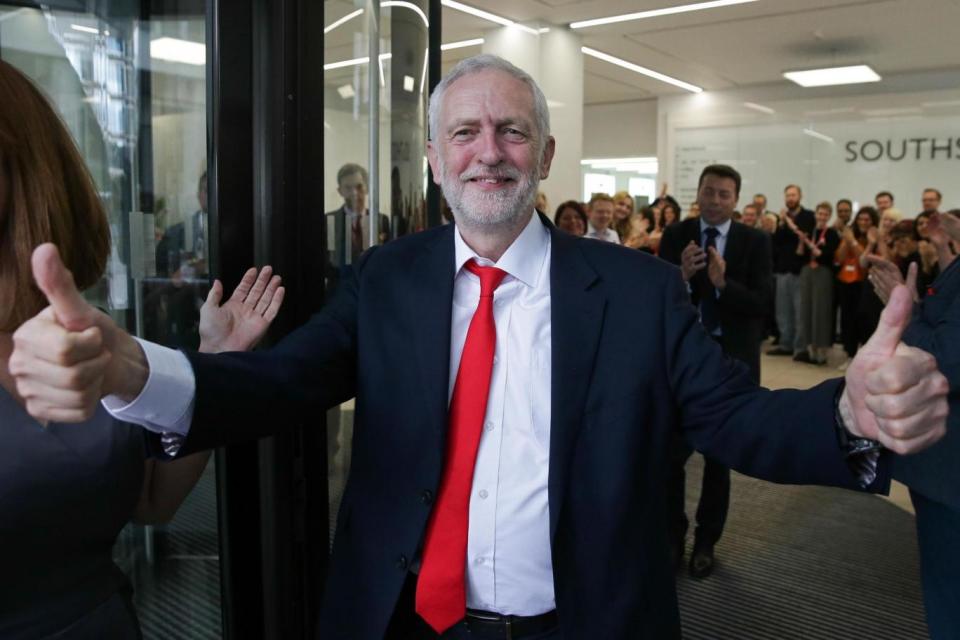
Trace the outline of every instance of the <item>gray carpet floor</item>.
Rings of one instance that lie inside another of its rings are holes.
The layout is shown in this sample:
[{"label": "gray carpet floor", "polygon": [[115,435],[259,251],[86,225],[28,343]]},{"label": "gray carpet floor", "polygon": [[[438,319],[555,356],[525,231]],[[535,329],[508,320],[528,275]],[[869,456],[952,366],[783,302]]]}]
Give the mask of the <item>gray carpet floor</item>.
[{"label": "gray carpet floor", "polygon": [[[877,497],[833,488],[775,485],[733,473],[731,506],[724,535],[716,549],[717,564],[714,574],[702,581],[689,578],[685,566],[677,581],[684,635],[687,640],[714,640],[823,639],[920,640],[928,638],[923,617],[914,516]],[[687,466],[687,514],[692,517],[696,510],[702,471],[702,458],[696,454]]]}]

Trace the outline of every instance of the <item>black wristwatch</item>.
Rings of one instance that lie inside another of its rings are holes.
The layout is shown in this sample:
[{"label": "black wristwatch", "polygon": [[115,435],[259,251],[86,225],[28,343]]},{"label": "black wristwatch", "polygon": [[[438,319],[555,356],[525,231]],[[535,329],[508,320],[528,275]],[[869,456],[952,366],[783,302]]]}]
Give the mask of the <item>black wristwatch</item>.
[{"label": "black wristwatch", "polygon": [[875,440],[854,435],[847,429],[840,403],[845,387],[845,381],[840,381],[834,397],[834,412],[836,432],[839,446],[843,449],[848,460],[867,454],[881,451],[884,447],[881,443]]}]

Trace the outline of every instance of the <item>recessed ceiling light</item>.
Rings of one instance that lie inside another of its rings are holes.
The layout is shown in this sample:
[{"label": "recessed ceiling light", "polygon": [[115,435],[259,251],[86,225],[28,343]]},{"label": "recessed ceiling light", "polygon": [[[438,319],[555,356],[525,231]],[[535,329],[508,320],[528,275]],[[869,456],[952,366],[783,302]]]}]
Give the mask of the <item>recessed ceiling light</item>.
[{"label": "recessed ceiling light", "polygon": [[874,82],[879,82],[881,78],[873,69],[866,65],[854,65],[848,66],[784,72],[783,76],[801,86],[808,87],[830,86]]},{"label": "recessed ceiling light", "polygon": [[703,92],[703,88],[641,66],[588,47],[581,47],[582,53],[652,78],[681,88],[694,93],[699,93]]},{"label": "recessed ceiling light", "polygon": [[755,103],[751,102],[744,102],[742,105],[753,110],[770,115],[777,113],[775,110],[769,107]]},{"label": "recessed ceiling light", "polygon": [[694,3],[639,12],[575,22],[570,24],[570,29],[576,29],[614,23],[646,19],[669,15],[723,7],[754,2],[758,0],[713,0],[711,1]]},{"label": "recessed ceiling light", "polygon": [[816,131],[811,128],[804,128],[803,131],[804,134],[822,141],[830,143],[834,143],[836,141],[831,137]]},{"label": "recessed ceiling light", "polygon": [[453,42],[445,44],[441,44],[441,51],[445,51],[455,49],[466,47],[482,45],[484,42],[484,38],[473,39]]},{"label": "recessed ceiling light", "polygon": [[327,34],[338,27],[352,19],[362,14],[365,11],[361,8],[354,11],[335,21],[323,29],[324,34]]},{"label": "recessed ceiling light", "polygon": [[520,24],[514,21],[480,9],[452,0],[441,0],[441,4],[452,9],[460,11],[504,26],[515,27],[533,35],[538,35],[538,30]]},{"label": "recessed ceiling light", "polygon": [[197,66],[203,66],[206,62],[206,49],[205,44],[167,37],[151,40],[150,47],[150,54],[151,58],[173,62],[177,62]]},{"label": "recessed ceiling light", "polygon": [[403,82],[403,87],[405,91],[409,92],[413,92],[415,87],[415,80],[412,76],[404,75]]},{"label": "recessed ceiling light", "polygon": [[355,92],[351,84],[347,84],[340,86],[337,90],[342,99],[347,99],[351,98],[355,96]]}]

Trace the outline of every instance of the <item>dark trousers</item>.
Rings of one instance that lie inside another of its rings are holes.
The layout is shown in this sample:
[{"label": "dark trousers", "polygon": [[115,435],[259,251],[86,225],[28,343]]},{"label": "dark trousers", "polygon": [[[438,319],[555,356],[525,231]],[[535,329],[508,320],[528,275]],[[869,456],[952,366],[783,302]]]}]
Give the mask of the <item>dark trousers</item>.
[{"label": "dark trousers", "polygon": [[837,281],[837,295],[841,318],[841,340],[847,356],[851,358],[856,355],[859,345],[858,314],[862,292],[863,282],[846,283]]},{"label": "dark trousers", "polygon": [[960,637],[960,511],[929,499],[911,490],[911,498],[915,509],[917,530],[920,553],[922,585],[927,624],[931,640],[955,640]]},{"label": "dark trousers", "polygon": [[[479,634],[471,631],[468,627],[466,622],[460,622],[449,629],[441,635],[434,632],[415,611],[416,574],[409,573],[384,638],[390,640],[485,640],[496,636],[485,634]],[[559,628],[540,634],[524,636],[522,640],[558,640],[562,638]]]},{"label": "dark trousers", "polygon": [[[696,514],[695,548],[699,546],[713,546],[720,539],[726,520],[730,498],[730,472],[728,468],[706,457],[700,499]],[[667,505],[671,544],[684,540],[689,526],[689,521],[685,512],[685,465],[694,451],[679,433],[675,433],[671,436],[667,496]]]}]

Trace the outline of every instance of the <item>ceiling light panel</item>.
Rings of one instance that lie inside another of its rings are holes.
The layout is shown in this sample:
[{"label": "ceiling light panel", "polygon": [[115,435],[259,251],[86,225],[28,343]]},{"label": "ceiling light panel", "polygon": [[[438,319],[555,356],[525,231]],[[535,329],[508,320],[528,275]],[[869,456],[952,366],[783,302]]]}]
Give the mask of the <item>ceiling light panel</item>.
[{"label": "ceiling light panel", "polygon": [[678,79],[630,62],[591,48],[585,46],[580,48],[584,54],[624,68],[645,76],[673,85],[693,93],[699,93],[703,92],[703,88],[683,81]]},{"label": "ceiling light panel", "polygon": [[484,38],[473,39],[441,44],[441,51],[445,51],[472,46],[481,46],[484,42]]},{"label": "ceiling light panel", "polygon": [[751,102],[744,102],[743,105],[748,108],[765,114],[772,115],[776,113],[774,109],[766,106]]},{"label": "ceiling light panel", "polygon": [[326,27],[324,29],[324,34],[327,34],[338,27],[352,19],[362,14],[365,11],[361,8],[354,11],[335,21]]},{"label": "ceiling light panel", "polygon": [[150,47],[150,58],[171,62],[175,62],[198,66],[206,65],[206,49],[205,44],[167,37],[151,40]]},{"label": "ceiling light panel", "polygon": [[782,76],[803,87],[809,87],[832,86],[876,82],[881,81],[881,76],[867,65],[854,65],[848,66],[784,72]]},{"label": "ceiling light panel", "polygon": [[615,23],[647,19],[689,12],[712,9],[755,2],[759,0],[713,0],[709,1],[661,8],[639,12],[575,22],[570,24],[570,29],[578,29]]}]

